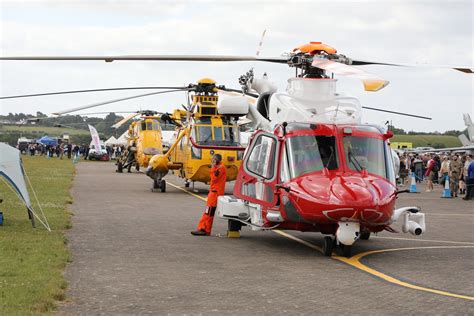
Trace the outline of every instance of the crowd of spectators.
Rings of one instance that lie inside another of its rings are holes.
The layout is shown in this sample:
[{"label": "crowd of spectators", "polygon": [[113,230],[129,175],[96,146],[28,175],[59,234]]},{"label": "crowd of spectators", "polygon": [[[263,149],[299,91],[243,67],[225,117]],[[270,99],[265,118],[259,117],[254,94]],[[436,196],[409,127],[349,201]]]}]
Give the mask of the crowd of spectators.
[{"label": "crowd of spectators", "polygon": [[[88,159],[90,148],[88,144],[79,144],[63,143],[56,145],[46,145],[39,143],[32,143],[27,146],[23,153],[33,156],[37,155],[51,158],[56,157],[62,160],[65,156],[69,159],[73,158],[78,159],[82,158],[84,159]],[[107,153],[111,159],[115,159],[119,157],[125,149],[125,146],[114,145],[112,146],[106,146]]]},{"label": "crowd of spectators", "polygon": [[458,197],[458,195],[464,195],[464,199],[471,199],[474,195],[474,188],[471,187],[474,185],[474,160],[472,155],[464,154],[442,154],[440,155],[431,153],[421,154],[405,153],[399,154],[400,162],[400,172],[399,176],[401,184],[405,185],[410,177],[415,177],[417,184],[426,180],[427,186],[426,192],[433,191],[435,183],[445,187],[445,181],[449,181],[449,186],[452,197]]}]

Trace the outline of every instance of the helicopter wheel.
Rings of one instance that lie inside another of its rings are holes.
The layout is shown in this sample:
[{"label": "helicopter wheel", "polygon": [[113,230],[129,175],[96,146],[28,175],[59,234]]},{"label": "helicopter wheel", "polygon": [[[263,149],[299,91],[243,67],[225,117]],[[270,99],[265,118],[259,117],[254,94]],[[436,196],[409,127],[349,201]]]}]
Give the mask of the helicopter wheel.
[{"label": "helicopter wheel", "polygon": [[323,250],[323,254],[326,256],[331,256],[333,250],[334,244],[334,239],[330,236],[326,236],[324,237]]},{"label": "helicopter wheel", "polygon": [[153,190],[155,189],[159,189],[160,187],[159,183],[157,179],[154,179],[153,182]]},{"label": "helicopter wheel", "polygon": [[351,257],[352,249],[352,245],[348,246],[349,245],[345,245],[341,243],[342,250],[343,256],[348,257],[346,258],[350,258]]},{"label": "helicopter wheel", "polygon": [[362,233],[361,231],[359,238],[362,240],[368,240],[370,238],[371,232],[369,231],[363,231]]},{"label": "helicopter wheel", "polygon": [[160,186],[161,192],[166,192],[166,182],[163,178],[160,182]]},{"label": "helicopter wheel", "polygon": [[122,162],[118,162],[117,166],[117,170],[116,170],[117,172],[122,173],[123,171],[123,164]]},{"label": "helicopter wheel", "polygon": [[140,167],[138,163],[135,165],[135,168],[137,172],[140,171]]},{"label": "helicopter wheel", "polygon": [[188,181],[185,182],[185,187],[188,188],[190,187],[190,182]]}]

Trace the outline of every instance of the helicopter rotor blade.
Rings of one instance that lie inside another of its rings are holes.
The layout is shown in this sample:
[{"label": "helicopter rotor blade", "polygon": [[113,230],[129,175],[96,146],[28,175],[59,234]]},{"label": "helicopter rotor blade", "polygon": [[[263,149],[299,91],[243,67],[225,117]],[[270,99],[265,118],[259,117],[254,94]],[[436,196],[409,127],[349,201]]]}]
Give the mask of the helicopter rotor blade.
[{"label": "helicopter rotor blade", "polygon": [[118,128],[131,119],[132,119],[137,116],[141,114],[140,112],[132,114],[131,114],[127,116],[115,124],[111,126],[112,128],[116,129]]},{"label": "helicopter rotor blade", "polygon": [[384,112],[399,115],[412,117],[429,120],[432,120],[432,118],[423,116],[417,115],[401,112],[393,111],[377,108],[362,106],[363,109],[367,109],[370,110]]},{"label": "helicopter rotor blade", "polygon": [[96,112],[80,113],[74,114],[77,115],[82,116],[93,115],[108,114],[112,113],[117,114],[127,114],[136,113],[139,111],[104,111],[102,112]]},{"label": "helicopter rotor blade", "polygon": [[11,99],[15,98],[36,97],[40,96],[59,95],[65,94],[86,93],[95,92],[110,91],[133,90],[147,90],[168,89],[166,90],[173,89],[185,89],[188,87],[163,87],[160,86],[156,87],[130,87],[110,88],[98,89],[78,90],[64,91],[33,94],[20,95],[6,96],[1,96],[0,99]]},{"label": "helicopter rotor blade", "polygon": [[175,92],[180,92],[189,90],[187,89],[176,89],[174,90],[168,90],[149,93],[132,96],[124,98],[116,99],[98,103],[82,106],[77,107],[63,111],[56,112],[51,114],[58,115],[67,114],[69,113],[76,112],[81,110],[95,107],[99,106],[113,103],[132,99],[142,97],[160,94]]},{"label": "helicopter rotor blade", "polygon": [[336,62],[326,59],[314,57],[312,64],[312,66],[331,72],[335,74],[344,76],[349,77],[353,77],[359,79],[363,82],[365,90],[368,91],[377,91],[383,88],[389,84],[389,82],[383,79],[359,69],[342,63]]},{"label": "helicopter rotor blade", "polygon": [[[117,55],[115,56],[8,56],[0,57],[0,61],[4,60],[31,61],[70,61],[74,60],[79,61],[101,61],[110,62],[123,60],[126,61],[193,61],[216,62],[252,61],[257,61],[275,63],[288,64],[289,56],[269,57],[248,56],[226,55]],[[391,66],[414,67],[423,67],[448,68],[460,71],[466,73],[473,73],[474,66],[449,66],[414,64],[391,63],[368,61],[353,59],[351,64],[354,66],[369,65],[384,65]]]},{"label": "helicopter rotor blade", "polygon": [[450,66],[446,65],[416,64],[393,63],[377,62],[358,60],[352,60],[352,61],[351,65],[355,66],[368,65],[381,65],[390,66],[409,67],[432,68],[447,68],[456,70],[461,72],[468,73],[474,73],[473,68],[474,70],[474,66]]},{"label": "helicopter rotor blade", "polygon": [[[232,92],[242,95],[246,95],[252,97],[257,98],[260,96],[256,93],[253,93],[245,91],[244,91],[241,89],[237,89],[229,88],[222,86],[218,88],[219,92],[223,92],[225,94],[224,92]],[[228,94],[231,95],[230,93]],[[234,95],[236,95],[235,93]]]},{"label": "helicopter rotor blade", "polygon": [[244,61],[258,61],[278,63],[287,63],[287,58],[283,57],[266,57],[244,56],[222,55],[123,55],[121,56],[12,56],[0,57],[0,60],[39,61],[69,61],[73,60],[82,61],[99,61],[112,62],[117,60],[134,61],[201,61],[210,62],[214,61],[221,62]]}]

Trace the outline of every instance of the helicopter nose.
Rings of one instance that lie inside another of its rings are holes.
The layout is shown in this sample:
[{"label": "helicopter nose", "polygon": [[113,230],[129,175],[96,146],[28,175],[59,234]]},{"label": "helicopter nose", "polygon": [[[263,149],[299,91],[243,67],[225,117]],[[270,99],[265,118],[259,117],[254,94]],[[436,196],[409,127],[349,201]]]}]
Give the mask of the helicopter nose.
[{"label": "helicopter nose", "polygon": [[378,192],[372,185],[361,180],[351,181],[342,181],[332,184],[331,190],[333,197],[344,203],[344,204],[349,203],[355,206],[360,204],[363,205],[368,205],[377,204],[380,197]]},{"label": "helicopter nose", "polygon": [[318,212],[314,212],[313,209],[317,209],[322,210],[323,215],[333,221],[338,221],[358,218],[366,222],[380,223],[389,219],[395,202],[395,188],[392,184],[385,180],[372,177],[346,176],[336,176],[330,177],[307,177],[294,186],[299,189],[291,192],[295,201],[300,201],[299,204],[304,205],[299,210],[302,215],[309,220],[319,220],[320,216]]}]

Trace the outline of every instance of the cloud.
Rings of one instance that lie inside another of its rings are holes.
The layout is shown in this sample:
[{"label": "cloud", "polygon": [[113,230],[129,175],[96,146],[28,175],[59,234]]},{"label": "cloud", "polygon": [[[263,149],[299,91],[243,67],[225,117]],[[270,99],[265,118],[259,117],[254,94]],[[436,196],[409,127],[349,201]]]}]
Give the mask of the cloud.
[{"label": "cloud", "polygon": [[[261,55],[277,56],[311,40],[319,40],[337,48],[339,52],[355,58],[378,61],[443,64],[472,64],[472,1],[435,2],[419,1],[328,1],[256,2],[244,1],[225,3],[206,1],[157,2],[153,1],[25,1],[4,2],[0,4],[2,11],[0,47],[2,55],[77,55],[138,54],[219,54],[254,55],[263,30],[267,29]],[[203,77],[212,77],[220,83],[235,87],[239,75],[254,66],[258,75],[267,72],[283,91],[293,70],[281,65],[248,63],[96,62],[0,62],[1,95],[118,86],[187,84]],[[367,66],[366,70],[391,81],[390,85],[378,93],[367,93],[362,90],[360,82],[351,79],[339,78],[339,90],[356,96],[367,106],[386,106],[399,111],[420,113],[429,109],[435,121],[422,122],[400,117],[392,117],[395,125],[407,129],[434,130],[463,129],[461,112],[473,112],[472,76],[448,70],[436,70]],[[128,95],[134,93],[104,93],[97,94],[0,101],[1,112],[48,112]],[[126,102],[99,109],[104,110],[157,106],[170,110],[184,101],[184,96],[170,95]],[[364,121],[379,122],[389,119],[385,114],[364,112]],[[444,111],[450,102],[449,111]]]}]

